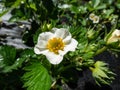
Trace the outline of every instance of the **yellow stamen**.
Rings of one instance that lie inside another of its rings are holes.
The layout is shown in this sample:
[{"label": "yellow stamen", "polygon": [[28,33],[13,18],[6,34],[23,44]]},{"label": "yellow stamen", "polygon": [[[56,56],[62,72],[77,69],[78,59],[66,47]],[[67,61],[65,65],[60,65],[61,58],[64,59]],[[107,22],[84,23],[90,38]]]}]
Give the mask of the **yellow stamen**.
[{"label": "yellow stamen", "polygon": [[61,38],[54,38],[56,37],[53,38],[49,40],[48,41],[47,46],[46,46],[48,50],[49,48],[49,51],[56,53],[54,54],[59,54],[58,50],[59,51],[60,50],[64,50],[64,48],[65,44]]}]

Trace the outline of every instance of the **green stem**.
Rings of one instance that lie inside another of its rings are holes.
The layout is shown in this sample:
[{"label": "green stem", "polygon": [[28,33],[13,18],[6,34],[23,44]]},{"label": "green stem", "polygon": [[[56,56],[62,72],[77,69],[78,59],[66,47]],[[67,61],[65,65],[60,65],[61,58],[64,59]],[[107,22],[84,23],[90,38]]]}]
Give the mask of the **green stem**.
[{"label": "green stem", "polygon": [[98,51],[94,54],[97,55],[105,51],[107,48],[106,46],[102,47],[101,49],[97,50]]}]

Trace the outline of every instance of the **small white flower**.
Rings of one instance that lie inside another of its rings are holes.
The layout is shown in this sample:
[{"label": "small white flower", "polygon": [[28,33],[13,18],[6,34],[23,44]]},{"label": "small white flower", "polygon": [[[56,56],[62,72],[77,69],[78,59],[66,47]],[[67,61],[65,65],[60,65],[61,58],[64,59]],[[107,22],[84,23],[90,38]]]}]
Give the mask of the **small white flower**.
[{"label": "small white flower", "polygon": [[99,21],[99,17],[93,13],[92,12],[89,16],[89,19],[93,21],[93,23],[98,23]]},{"label": "small white flower", "polygon": [[110,37],[107,42],[108,44],[111,43],[120,41],[120,30],[116,29],[112,32],[112,33]]},{"label": "small white flower", "polygon": [[50,63],[54,64],[58,64],[63,60],[63,56],[69,51],[75,51],[76,48],[78,43],[75,39],[73,39],[70,33],[67,29],[63,28],[57,29],[59,28],[53,28],[51,32],[45,32],[40,34],[38,38],[38,41],[34,48],[34,52],[37,54],[41,54],[45,55],[47,59],[48,59]]},{"label": "small white flower", "polygon": [[97,16],[96,15],[93,19],[93,23],[98,23],[99,21],[99,17]]},{"label": "small white flower", "polygon": [[93,20],[93,19],[95,16],[94,12],[93,14],[92,12],[89,16],[89,19],[92,20]]}]

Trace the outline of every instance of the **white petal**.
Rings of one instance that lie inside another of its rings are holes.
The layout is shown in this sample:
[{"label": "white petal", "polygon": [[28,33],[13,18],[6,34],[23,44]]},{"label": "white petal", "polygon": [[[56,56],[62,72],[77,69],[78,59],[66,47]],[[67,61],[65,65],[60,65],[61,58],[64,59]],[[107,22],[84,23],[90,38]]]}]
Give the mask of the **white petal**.
[{"label": "white petal", "polygon": [[51,64],[59,64],[63,59],[63,55],[58,54],[58,55],[53,53],[53,52],[48,51],[50,50],[46,50],[40,51],[39,48],[35,47],[34,50],[35,53],[37,54],[41,54],[45,55],[48,60]]},{"label": "white petal", "polygon": [[74,39],[72,39],[70,43],[70,44],[65,46],[64,51],[59,50],[61,51],[58,52],[62,55],[64,55],[69,51],[75,51],[76,47],[77,49],[78,42]]},{"label": "white petal", "polygon": [[93,19],[93,23],[98,23],[99,21],[99,17],[97,16],[96,15]]},{"label": "white petal", "polygon": [[59,28],[53,28],[52,30],[55,34],[56,37],[60,37],[60,38],[64,39],[68,36],[72,36],[71,35],[67,29],[63,28],[57,29]]},{"label": "white petal", "polygon": [[58,28],[53,28],[53,32],[54,32],[56,37],[58,37],[62,38],[65,43],[65,44],[69,44],[71,41],[71,37],[72,39],[71,35],[68,30],[63,28],[57,29]]},{"label": "white petal", "polygon": [[37,44],[34,48],[34,52],[37,54],[43,54],[47,52],[48,52],[48,50],[44,48],[39,48],[39,46]]},{"label": "white petal", "polygon": [[112,34],[112,36],[120,36],[120,30],[116,29],[115,30]]},{"label": "white petal", "polygon": [[119,39],[115,37],[108,39],[107,43],[110,43],[117,42]]},{"label": "white petal", "polygon": [[49,61],[51,64],[59,64],[63,59],[63,55],[59,55],[58,53],[58,55],[51,52],[47,52],[49,53],[46,53],[46,57]]},{"label": "white petal", "polygon": [[71,36],[67,36],[64,40],[63,38],[63,42],[67,45],[68,43],[69,45],[72,39]]},{"label": "white petal", "polygon": [[89,16],[89,20],[90,18],[92,21],[95,16],[94,12],[93,14],[92,12]]},{"label": "white petal", "polygon": [[54,34],[50,32],[43,32],[45,33],[41,33],[38,38],[38,44],[40,40],[43,40],[47,42],[48,40],[54,36]]},{"label": "white petal", "polygon": [[65,47],[65,50],[74,51],[75,51],[76,47],[77,49],[78,42],[74,39],[72,39],[70,44]]},{"label": "white petal", "polygon": [[46,48],[47,43],[50,38],[54,36],[54,34],[50,32],[44,32],[46,33],[41,33],[38,38],[38,41],[34,48],[34,52],[37,54],[44,54],[42,53],[46,52],[47,49]]},{"label": "white petal", "polygon": [[36,47],[42,48],[46,48],[47,42],[48,41],[40,40],[39,41],[36,45],[38,46]]}]

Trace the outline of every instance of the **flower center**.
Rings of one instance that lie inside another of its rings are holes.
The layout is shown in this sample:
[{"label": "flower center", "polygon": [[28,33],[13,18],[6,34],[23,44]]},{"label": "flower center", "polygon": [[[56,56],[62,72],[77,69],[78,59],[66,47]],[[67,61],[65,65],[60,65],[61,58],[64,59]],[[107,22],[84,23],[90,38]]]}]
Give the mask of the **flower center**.
[{"label": "flower center", "polygon": [[60,54],[58,52],[59,50],[63,50],[65,45],[65,44],[61,38],[54,38],[56,37],[53,38],[48,40],[47,46],[46,46],[48,50],[49,48],[49,51],[54,52],[56,54]]}]

